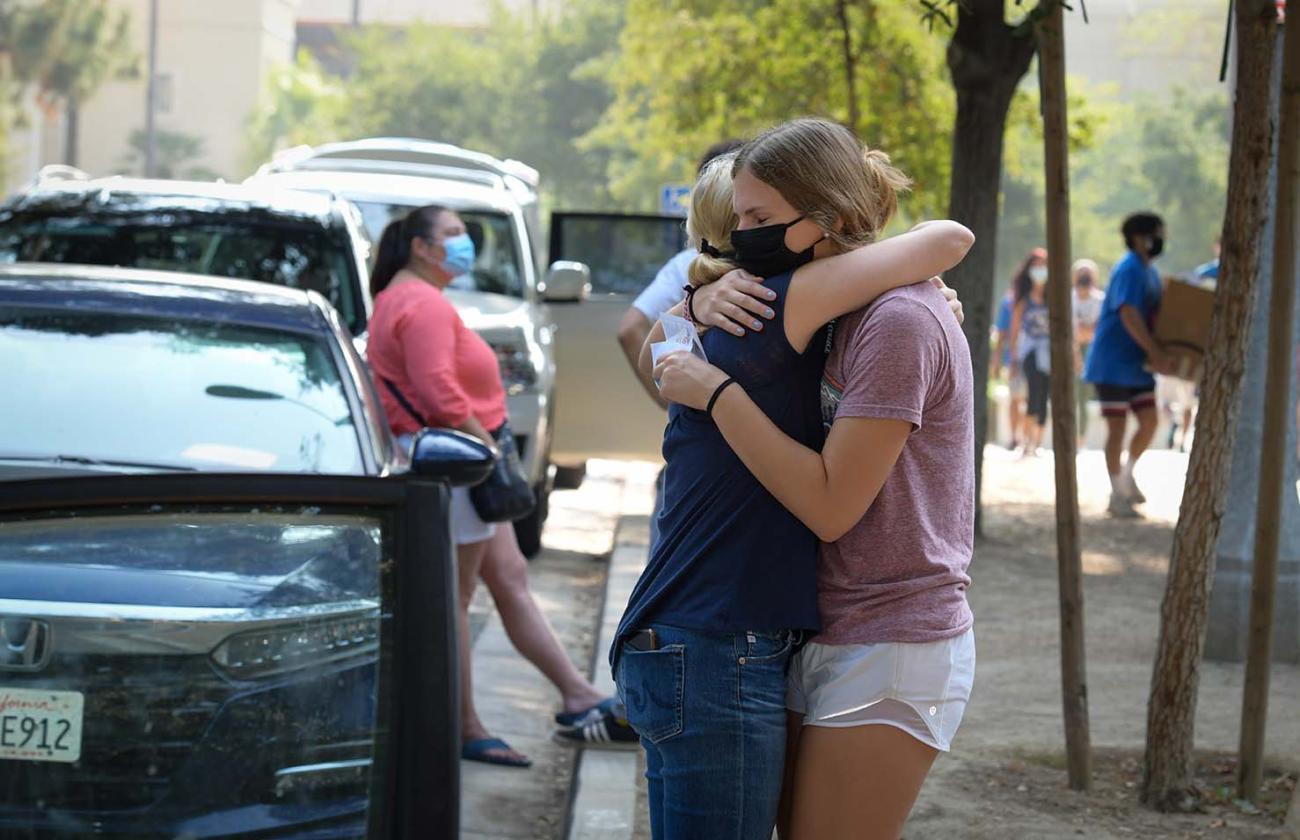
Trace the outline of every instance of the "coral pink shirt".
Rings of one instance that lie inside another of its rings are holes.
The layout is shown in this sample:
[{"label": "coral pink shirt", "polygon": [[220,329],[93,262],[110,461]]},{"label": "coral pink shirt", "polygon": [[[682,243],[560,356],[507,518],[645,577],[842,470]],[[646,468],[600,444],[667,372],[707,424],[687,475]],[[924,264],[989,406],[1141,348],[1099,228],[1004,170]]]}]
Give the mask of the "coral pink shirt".
[{"label": "coral pink shirt", "polygon": [[[466,327],[453,305],[439,289],[425,282],[411,280],[394,282],[375,297],[367,354],[393,434],[413,433],[423,426],[461,427],[472,415],[490,432],[499,428],[507,419],[506,397],[495,352],[478,334]],[[389,379],[422,414],[423,418],[414,418],[402,407],[382,380]]]}]

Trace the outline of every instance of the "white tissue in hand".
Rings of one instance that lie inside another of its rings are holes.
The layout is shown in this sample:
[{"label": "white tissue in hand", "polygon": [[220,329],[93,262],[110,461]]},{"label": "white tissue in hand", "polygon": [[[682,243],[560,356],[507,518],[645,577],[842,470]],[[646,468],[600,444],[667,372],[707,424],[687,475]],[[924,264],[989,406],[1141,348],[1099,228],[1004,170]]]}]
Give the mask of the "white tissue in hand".
[{"label": "white tissue in hand", "polygon": [[651,343],[652,361],[656,366],[662,358],[674,352],[683,351],[692,353],[707,362],[707,358],[696,328],[684,318],[666,313],[661,319],[665,334],[665,341]]}]

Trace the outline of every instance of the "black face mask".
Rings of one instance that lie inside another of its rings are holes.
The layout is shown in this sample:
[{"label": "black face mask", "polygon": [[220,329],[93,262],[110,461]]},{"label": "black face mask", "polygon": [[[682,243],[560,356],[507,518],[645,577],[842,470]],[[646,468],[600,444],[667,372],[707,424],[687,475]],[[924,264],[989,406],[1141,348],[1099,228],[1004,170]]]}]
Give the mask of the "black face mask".
[{"label": "black face mask", "polygon": [[744,230],[736,230],[731,233],[731,242],[735,255],[734,262],[749,273],[765,279],[789,272],[813,260],[813,246],[800,253],[793,252],[784,244],[787,229],[806,218],[801,216],[785,224],[778,223]]},{"label": "black face mask", "polygon": [[1164,241],[1163,237],[1153,235],[1151,238],[1151,243],[1148,256],[1153,259],[1161,255],[1164,249]]}]

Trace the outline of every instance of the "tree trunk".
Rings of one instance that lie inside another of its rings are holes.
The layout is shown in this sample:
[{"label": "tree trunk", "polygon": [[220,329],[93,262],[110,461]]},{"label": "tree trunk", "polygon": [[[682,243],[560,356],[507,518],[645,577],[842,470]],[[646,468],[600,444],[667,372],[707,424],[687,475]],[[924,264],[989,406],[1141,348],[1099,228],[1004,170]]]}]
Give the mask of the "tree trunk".
[{"label": "tree trunk", "polygon": [[1194,805],[1190,782],[1196,701],[1217,538],[1223,513],[1247,342],[1267,206],[1276,117],[1272,104],[1277,27],[1274,0],[1236,0],[1235,12],[1237,77],[1228,189],[1222,240],[1222,263],[1201,390],[1199,414],[1161,612],[1161,627],[1150,696],[1142,800],[1157,810],[1181,810]]},{"label": "tree trunk", "polygon": [[[1300,42],[1300,0],[1288,0],[1293,19],[1285,34],[1278,151],[1278,177],[1272,267],[1266,393],[1280,395],[1264,404],[1263,453],[1287,453],[1288,424],[1294,420],[1289,402],[1280,396],[1290,393],[1294,349],[1292,326],[1295,298],[1297,189],[1300,184]],[[1260,464],[1248,650],[1242,708],[1238,776],[1238,798],[1255,800],[1262,781],[1273,637],[1274,611],[1287,457],[1264,457]]]},{"label": "tree trunk", "polygon": [[1300,840],[1300,785],[1297,785],[1290,804],[1286,821],[1284,828],[1284,837],[1287,840]]},{"label": "tree trunk", "polygon": [[1083,596],[1076,466],[1076,439],[1073,292],[1070,274],[1071,251],[1068,138],[1065,67],[1064,10],[1057,4],[1038,26],[1044,128],[1046,221],[1049,275],[1048,293],[1051,352],[1051,400],[1056,487],[1055,507],[1057,541],[1063,707],[1069,784],[1072,790],[1088,790],[1091,776],[1090,733],[1087,700]]},{"label": "tree trunk", "polygon": [[860,127],[860,109],[857,92],[856,79],[856,56],[852,41],[852,31],[847,8],[848,0],[836,0],[836,13],[841,32],[841,40],[848,105],[848,125],[856,134]]},{"label": "tree trunk", "polygon": [[995,261],[1004,134],[1008,110],[1018,84],[1027,71],[1035,51],[1034,38],[1016,33],[1005,21],[1004,0],[966,0],[958,5],[958,21],[946,55],[956,94],[957,110],[954,128],[949,216],[972,229],[977,239],[963,262],[946,274],[946,282],[960,293],[966,314],[964,329],[972,355],[975,400],[976,530],[982,531],[981,499],[983,448],[987,439],[989,342],[995,280]]},{"label": "tree trunk", "polygon": [[69,166],[78,166],[79,158],[78,154],[79,146],[79,101],[75,98],[69,98],[66,103],[65,112],[64,163]]}]

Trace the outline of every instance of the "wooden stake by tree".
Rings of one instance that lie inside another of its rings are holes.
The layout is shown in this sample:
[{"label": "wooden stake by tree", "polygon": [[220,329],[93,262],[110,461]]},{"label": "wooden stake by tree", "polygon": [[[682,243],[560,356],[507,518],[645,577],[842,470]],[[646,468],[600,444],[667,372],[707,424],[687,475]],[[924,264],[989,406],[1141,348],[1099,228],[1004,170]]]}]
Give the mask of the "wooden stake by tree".
[{"label": "wooden stake by tree", "polygon": [[[1247,658],[1241,722],[1240,761],[1238,772],[1238,797],[1253,800],[1262,783],[1264,739],[1267,717],[1275,591],[1276,587],[1284,482],[1287,429],[1291,406],[1281,398],[1265,401],[1262,449],[1267,457],[1261,458]],[[1294,342],[1292,323],[1295,295],[1297,219],[1297,194],[1300,190],[1300,0],[1287,0],[1291,17],[1285,33],[1278,155],[1278,179],[1268,345],[1266,394],[1289,394]]]},{"label": "wooden stake by tree", "polygon": [[1043,110],[1046,176],[1046,238],[1048,250],[1051,371],[1051,400],[1056,483],[1056,510],[1062,682],[1069,784],[1073,790],[1086,790],[1090,785],[1090,735],[1087,703],[1083,599],[1076,466],[1075,380],[1070,267],[1071,241],[1063,9],[1057,4],[1037,26]]},{"label": "wooden stake by tree", "polygon": [[1235,103],[1228,190],[1222,240],[1222,263],[1201,390],[1199,413],[1161,613],[1161,627],[1148,707],[1148,721],[1142,800],[1158,810],[1183,810],[1195,804],[1190,788],[1195,711],[1216,545],[1223,512],[1259,258],[1267,206],[1275,117],[1270,102],[1275,79],[1276,9],[1274,0],[1236,0],[1234,22],[1237,34]]}]

